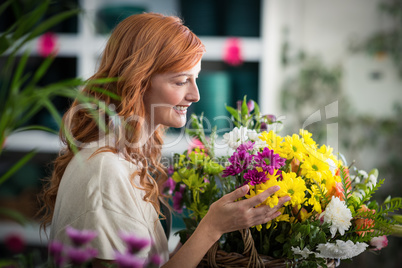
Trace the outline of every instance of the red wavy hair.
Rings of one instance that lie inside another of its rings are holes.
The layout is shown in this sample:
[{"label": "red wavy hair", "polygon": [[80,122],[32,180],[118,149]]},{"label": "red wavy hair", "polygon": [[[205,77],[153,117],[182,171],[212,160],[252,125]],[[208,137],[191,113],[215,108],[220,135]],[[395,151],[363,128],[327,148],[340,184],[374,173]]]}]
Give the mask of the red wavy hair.
[{"label": "red wavy hair", "polygon": [[[158,189],[167,179],[166,173],[160,161],[161,155],[162,136],[164,128],[158,128],[143,146],[130,146],[126,144],[139,144],[141,136],[141,129],[147,123],[142,120],[130,120],[130,118],[146,118],[146,112],[143,99],[145,92],[150,88],[152,75],[169,72],[181,72],[193,68],[200,60],[205,51],[205,47],[197,36],[186,27],[178,17],[151,13],[145,13],[130,16],[117,25],[110,37],[102,56],[98,70],[89,80],[118,77],[117,81],[96,85],[104,90],[119,96],[121,100],[111,99],[110,94],[94,89],[94,85],[87,85],[82,91],[107,105],[114,104],[116,115],[125,123],[123,127],[105,113],[105,120],[109,131],[114,133],[116,138],[114,146],[102,148],[95,153],[110,151],[124,155],[125,159],[135,164],[139,161],[143,164],[142,169],[131,175],[131,182],[135,175],[140,175],[140,185],[146,192],[144,200],[152,203],[159,214],[161,214],[158,199],[160,194]],[[65,170],[68,164],[74,156],[73,148],[68,141],[65,130],[79,143],[86,143],[99,140],[100,130],[92,112],[87,109],[77,109],[80,102],[76,99],[63,118],[63,126],[60,131],[60,138],[65,146],[54,162],[54,168],[51,176],[47,181],[40,198],[43,205],[37,215],[42,215],[41,226],[44,230],[50,224],[53,216],[58,189]]]}]

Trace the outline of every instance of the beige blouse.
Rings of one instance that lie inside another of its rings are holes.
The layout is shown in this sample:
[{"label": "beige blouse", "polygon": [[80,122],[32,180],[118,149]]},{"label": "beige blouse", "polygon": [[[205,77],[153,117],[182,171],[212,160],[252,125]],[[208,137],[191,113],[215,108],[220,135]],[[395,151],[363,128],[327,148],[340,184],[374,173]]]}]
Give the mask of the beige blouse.
[{"label": "beige blouse", "polygon": [[[90,148],[82,149],[69,163],[62,178],[57,197],[54,214],[51,226],[50,239],[60,241],[67,245],[71,243],[65,232],[67,225],[80,230],[86,229],[97,231],[98,235],[90,244],[99,251],[97,258],[101,259],[112,260],[116,251],[125,252],[126,246],[119,236],[120,231],[152,240],[154,246],[145,249],[137,256],[145,258],[152,253],[158,253],[163,259],[162,264],[168,260],[168,246],[167,239],[157,213],[152,204],[142,200],[145,192],[132,186],[130,182],[130,176],[138,167],[111,152],[103,152],[92,156],[99,146],[89,146]],[[139,177],[137,176],[134,183],[139,186]]]}]

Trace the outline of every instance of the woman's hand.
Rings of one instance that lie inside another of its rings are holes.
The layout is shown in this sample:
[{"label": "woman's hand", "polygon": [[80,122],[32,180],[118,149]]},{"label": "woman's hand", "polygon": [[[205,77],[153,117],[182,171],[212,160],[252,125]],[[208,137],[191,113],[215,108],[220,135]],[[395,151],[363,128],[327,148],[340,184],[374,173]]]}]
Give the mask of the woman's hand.
[{"label": "woman's hand", "polygon": [[197,227],[195,231],[187,241],[169,261],[163,266],[164,268],[187,267],[196,267],[211,246],[225,233],[238,230],[265,223],[280,215],[278,209],[286,202],[290,200],[288,196],[280,198],[277,206],[271,208],[265,205],[255,207],[263,202],[267,198],[278,190],[279,186],[274,186],[268,189],[264,192],[249,199],[238,201],[236,200],[246,195],[250,188],[246,185],[226,195],[211,205],[208,212]]},{"label": "woman's hand", "polygon": [[274,208],[264,205],[256,207],[277,191],[279,190],[279,186],[274,186],[259,194],[249,199],[242,200],[236,202],[236,200],[246,195],[249,190],[249,186],[245,185],[226,195],[211,205],[208,212],[201,222],[199,228],[204,228],[208,230],[204,233],[211,235],[211,238],[217,240],[225,233],[234,231],[265,223],[275,218],[280,215],[278,209],[282,207],[284,203],[290,200],[290,196],[287,196],[280,198],[278,203]]}]

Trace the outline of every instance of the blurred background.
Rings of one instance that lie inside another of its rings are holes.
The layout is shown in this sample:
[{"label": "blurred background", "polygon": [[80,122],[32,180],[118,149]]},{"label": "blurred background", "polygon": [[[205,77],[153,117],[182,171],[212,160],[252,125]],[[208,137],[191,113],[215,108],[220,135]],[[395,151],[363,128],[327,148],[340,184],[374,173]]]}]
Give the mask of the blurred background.
[{"label": "blurred background", "polygon": [[[46,45],[57,50],[57,57],[38,85],[45,85],[73,77],[89,78],[94,72],[110,32],[117,23],[129,15],[146,11],[180,16],[190,29],[200,37],[207,49],[198,81],[201,98],[200,102],[191,106],[189,113],[204,113],[211,125],[218,125],[218,133],[223,134],[228,122],[222,116],[229,116],[223,104],[234,106],[245,95],[259,103],[262,113],[276,115],[285,125],[280,134],[284,135],[294,132],[303,127],[309,130],[319,143],[329,143],[336,151],[344,154],[349,161],[355,160],[355,166],[368,171],[374,167],[378,167],[380,176],[386,180],[378,195],[379,202],[389,195],[401,195],[402,149],[402,0],[204,0],[200,1],[182,0],[53,0],[46,16],[70,9],[79,8],[81,12],[55,26],[46,34],[32,41],[28,47],[32,53],[28,60],[26,71],[33,71],[40,65],[46,52]],[[36,196],[42,186],[41,179],[49,175],[51,170],[51,162],[56,156],[60,148],[57,136],[44,132],[33,131],[14,134],[7,138],[0,159],[0,174],[4,174],[12,164],[35,147],[39,153],[0,187],[0,207],[16,210],[32,221],[28,228],[13,224],[9,217],[2,216],[0,231],[2,241],[12,232],[22,233],[29,245],[44,245],[47,236],[39,238],[37,222],[34,217],[37,207]],[[402,238],[389,237],[389,247],[378,254],[367,252],[354,259],[351,263],[343,262],[340,267],[402,267]],[[180,129],[170,129],[162,155],[168,160],[174,152],[181,153],[188,145]],[[56,130],[58,125],[46,110],[37,113],[27,124],[40,124]],[[4,32],[17,18],[10,9],[0,16],[0,32]],[[58,97],[52,100],[61,116],[72,100]],[[14,0],[28,12],[40,0]],[[6,63],[7,55],[0,57],[0,68]]]}]

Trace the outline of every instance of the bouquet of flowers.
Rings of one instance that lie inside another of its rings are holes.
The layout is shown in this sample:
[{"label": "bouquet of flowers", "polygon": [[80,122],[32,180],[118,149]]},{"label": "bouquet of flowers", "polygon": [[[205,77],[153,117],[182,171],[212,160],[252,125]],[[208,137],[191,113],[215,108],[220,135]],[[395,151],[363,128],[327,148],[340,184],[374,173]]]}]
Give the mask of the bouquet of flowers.
[{"label": "bouquet of flowers", "polygon": [[[254,259],[249,256],[247,266],[258,267],[262,266],[265,260],[283,260],[283,267],[290,264],[300,267],[326,267],[335,260],[352,258],[367,250],[378,250],[387,245],[387,235],[400,231],[400,216],[392,214],[402,208],[402,198],[388,198],[381,204],[374,200],[373,195],[385,181],[378,179],[378,171],[374,169],[367,173],[352,166],[348,166],[344,158],[333,153],[333,149],[326,145],[318,145],[307,130],[301,129],[299,133],[282,137],[272,128],[282,122],[275,121],[275,116],[261,116],[258,106],[254,101],[246,102],[246,96],[237,108],[227,107],[236,127],[222,137],[229,147],[228,155],[216,157],[214,151],[216,134],[213,130],[208,140],[203,130],[202,117],[192,116],[192,129],[188,132],[200,141],[198,146],[176,156],[169,183],[174,194],[174,209],[181,210],[184,206],[188,212],[184,219],[187,229],[179,231],[181,242],[185,241],[194,230],[198,223],[207,212],[210,205],[225,194],[245,184],[251,188],[245,198],[250,198],[275,185],[281,186],[279,190],[260,205],[276,206],[279,198],[287,195],[292,198],[280,209],[281,215],[268,223],[256,226],[245,232],[235,232],[224,235],[215,247],[224,252],[231,252],[237,256],[250,255],[250,251],[258,252]],[[245,244],[245,233],[252,237],[251,250]],[[218,261],[216,256],[213,261]]]}]

